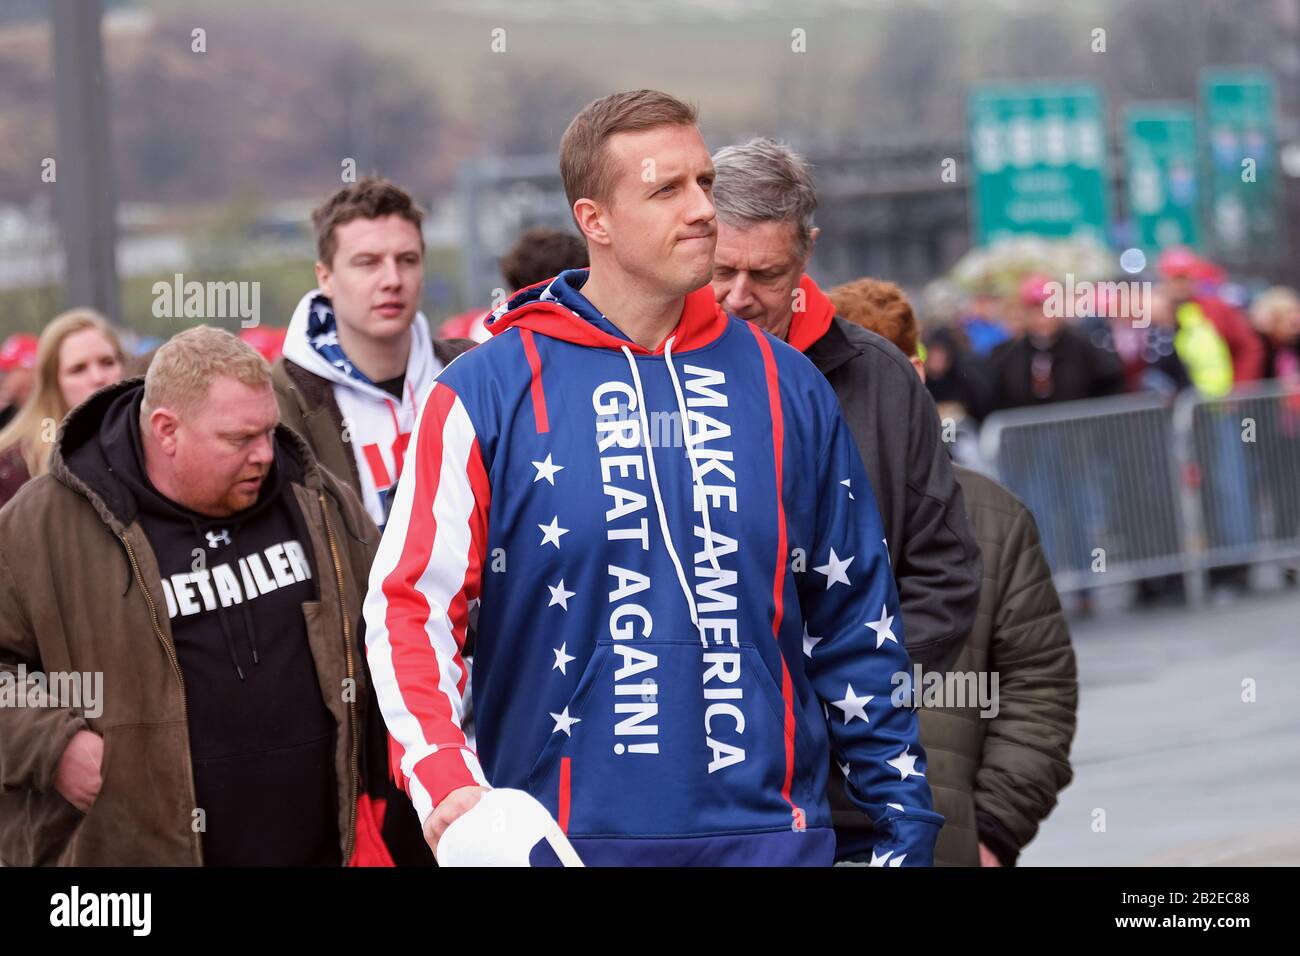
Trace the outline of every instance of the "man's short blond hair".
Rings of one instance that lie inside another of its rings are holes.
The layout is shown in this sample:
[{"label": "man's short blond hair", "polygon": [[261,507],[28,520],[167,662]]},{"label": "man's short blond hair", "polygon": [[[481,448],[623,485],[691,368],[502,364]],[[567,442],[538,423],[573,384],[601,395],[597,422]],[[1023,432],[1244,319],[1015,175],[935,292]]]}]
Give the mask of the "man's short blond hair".
[{"label": "man's short blond hair", "polygon": [[214,379],[227,376],[253,388],[271,387],[271,368],[265,359],[253,348],[228,331],[201,324],[178,334],[158,348],[146,373],[142,417],[146,419],[154,410],[165,407],[184,415],[202,404]]},{"label": "man's short blond hair", "polygon": [[570,208],[582,197],[606,204],[612,198],[618,171],[609,164],[606,154],[606,141],[619,132],[638,132],[669,125],[695,126],[698,115],[695,107],[662,92],[643,89],[608,95],[589,104],[575,117],[562,136],[559,147],[561,176]]}]

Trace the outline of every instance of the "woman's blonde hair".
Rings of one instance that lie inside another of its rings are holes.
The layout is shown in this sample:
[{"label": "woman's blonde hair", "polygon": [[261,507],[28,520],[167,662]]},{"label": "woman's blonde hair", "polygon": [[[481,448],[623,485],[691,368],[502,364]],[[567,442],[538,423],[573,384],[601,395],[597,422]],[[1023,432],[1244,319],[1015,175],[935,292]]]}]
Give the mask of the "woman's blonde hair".
[{"label": "woman's blonde hair", "polygon": [[38,344],[35,382],[30,397],[9,425],[0,434],[0,450],[17,445],[31,476],[43,474],[47,470],[55,431],[69,411],[59,386],[59,363],[62,344],[72,334],[89,329],[97,330],[112,347],[121,363],[125,358],[119,338],[106,318],[94,310],[77,307],[53,318],[41,333]]},{"label": "woman's blonde hair", "polygon": [[1293,289],[1282,286],[1274,286],[1259,294],[1252,303],[1250,312],[1252,323],[1257,331],[1267,334],[1272,333],[1275,327],[1275,321],[1277,313],[1300,307],[1300,298]]}]

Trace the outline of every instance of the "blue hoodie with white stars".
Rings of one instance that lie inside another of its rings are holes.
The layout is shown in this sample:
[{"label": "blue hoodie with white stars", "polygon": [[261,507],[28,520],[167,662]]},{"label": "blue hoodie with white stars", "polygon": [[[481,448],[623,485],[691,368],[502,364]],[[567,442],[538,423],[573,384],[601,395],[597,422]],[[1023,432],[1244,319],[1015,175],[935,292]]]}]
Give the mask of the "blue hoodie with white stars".
[{"label": "blue hoodie with white stars", "polygon": [[[829,384],[805,356],[746,322],[722,314],[707,287],[687,296],[677,329],[653,352],[632,342],[580,294],[586,270],[573,270],[517,294],[488,320],[494,337],[449,365],[426,398],[371,579],[365,609],[370,667],[411,797],[423,821],[452,790],[477,784],[525,789],[549,808],[586,864],[829,865],[836,846],[826,797],[828,753],[834,753],[850,798],[873,820],[872,863],[929,866],[942,817],[933,811],[915,714],[898,690],[909,665],[887,549],[869,482]],[[471,680],[463,655],[470,607],[480,604]],[[472,693],[475,734],[466,733],[467,700]]]}]

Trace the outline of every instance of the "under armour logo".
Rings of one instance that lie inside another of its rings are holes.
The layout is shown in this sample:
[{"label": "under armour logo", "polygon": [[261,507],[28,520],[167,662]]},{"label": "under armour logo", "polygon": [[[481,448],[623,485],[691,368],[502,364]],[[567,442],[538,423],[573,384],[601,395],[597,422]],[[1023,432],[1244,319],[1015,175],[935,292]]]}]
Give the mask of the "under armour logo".
[{"label": "under armour logo", "polygon": [[230,538],[228,529],[223,529],[219,532],[206,531],[206,537],[208,542],[208,546],[215,549],[220,544],[224,544],[228,545],[232,543]]}]

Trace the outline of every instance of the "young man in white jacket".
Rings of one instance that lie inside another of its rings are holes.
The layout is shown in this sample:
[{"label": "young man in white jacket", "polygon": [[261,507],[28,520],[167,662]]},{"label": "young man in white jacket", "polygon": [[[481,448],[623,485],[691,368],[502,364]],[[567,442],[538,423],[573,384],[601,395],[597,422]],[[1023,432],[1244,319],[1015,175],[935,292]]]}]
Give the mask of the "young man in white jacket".
[{"label": "young man in white jacket", "polygon": [[444,366],[472,343],[434,341],[427,319],[418,309],[423,287],[422,211],[405,191],[384,179],[368,177],[337,191],[313,213],[319,253],[315,268],[318,287],[304,295],[296,307],[274,378],[282,420],[306,440],[323,464],[354,489],[380,530],[386,524],[388,489],[397,483],[420,401]]},{"label": "young man in white jacket", "polygon": [[[365,178],[334,193],[313,214],[319,255],[315,267],[318,287],[304,295],[292,316],[282,356],[271,374],[282,420],[308,443],[322,465],[356,493],[379,530],[386,524],[391,489],[398,481],[420,403],[436,377],[455,356],[473,344],[470,340],[436,341],[427,320],[418,310],[423,284],[422,211],[402,188],[380,178]],[[403,811],[386,816],[384,835],[397,865],[431,865],[432,857],[421,838],[420,822],[408,803]],[[390,776],[389,804],[404,802]]]}]

